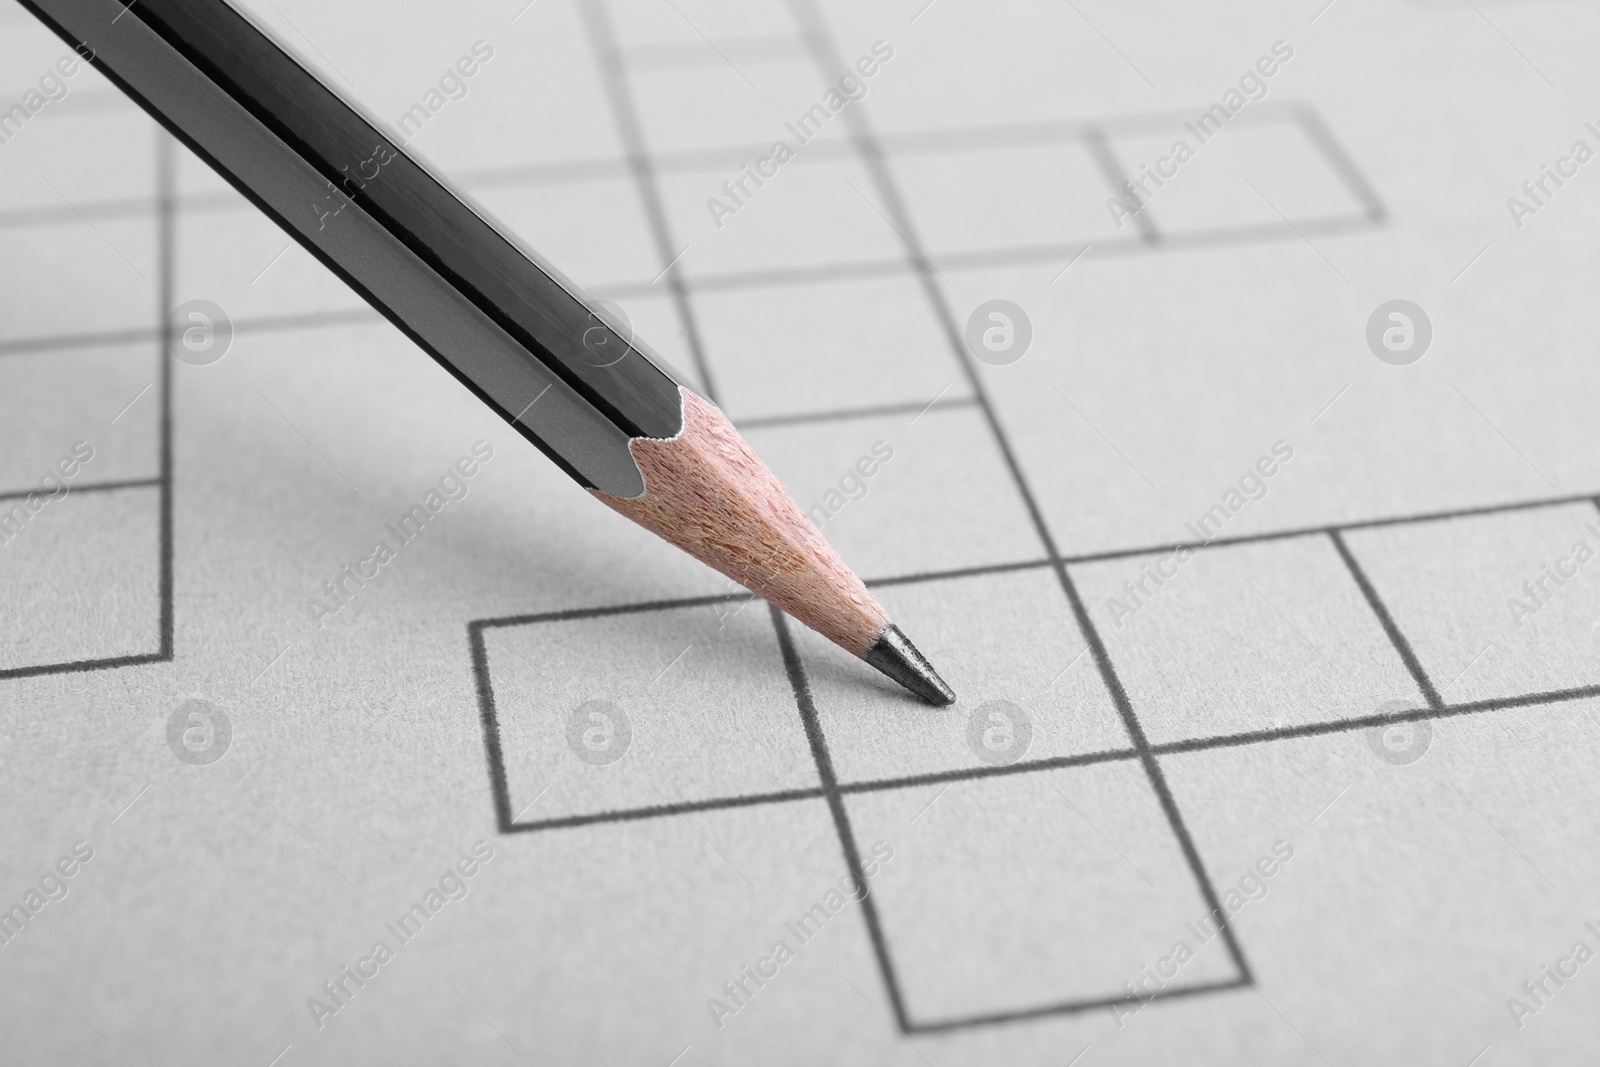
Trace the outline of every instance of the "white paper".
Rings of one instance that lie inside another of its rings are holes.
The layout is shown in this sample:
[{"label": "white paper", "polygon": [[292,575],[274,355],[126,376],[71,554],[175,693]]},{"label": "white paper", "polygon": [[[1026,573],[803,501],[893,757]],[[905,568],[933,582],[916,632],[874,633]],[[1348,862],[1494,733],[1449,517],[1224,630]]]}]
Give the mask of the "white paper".
[{"label": "white paper", "polygon": [[[937,711],[596,503],[91,69],[51,75],[68,49],[16,5],[0,10],[0,105],[25,104],[0,146],[0,592],[0,908],[2,1002],[7,1062],[252,1063],[1495,1064],[1580,1062],[1600,1037],[1595,783],[1600,458],[1591,441],[1600,377],[1591,349],[1600,182],[1595,13],[1583,4],[1069,5],[494,2],[442,5],[250,3],[260,24],[579,284],[622,307],[637,331],[720,404],[961,696]],[[234,331],[224,357],[201,366],[162,351],[167,314],[195,299],[219,306]],[[976,316],[989,300],[1010,301],[1027,323]]]}]

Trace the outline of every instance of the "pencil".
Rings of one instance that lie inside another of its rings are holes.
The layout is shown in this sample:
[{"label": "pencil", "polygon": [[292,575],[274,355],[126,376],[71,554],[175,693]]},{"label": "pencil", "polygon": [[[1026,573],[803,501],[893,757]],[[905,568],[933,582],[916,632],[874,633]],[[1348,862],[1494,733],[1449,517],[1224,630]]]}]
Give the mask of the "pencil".
[{"label": "pencil", "polygon": [[603,503],[754,592],[933,705],[950,704],[955,695],[833,549],[719,409],[684,383],[610,309],[591,299],[327,86],[225,0],[20,0],[28,9],[562,469]]}]

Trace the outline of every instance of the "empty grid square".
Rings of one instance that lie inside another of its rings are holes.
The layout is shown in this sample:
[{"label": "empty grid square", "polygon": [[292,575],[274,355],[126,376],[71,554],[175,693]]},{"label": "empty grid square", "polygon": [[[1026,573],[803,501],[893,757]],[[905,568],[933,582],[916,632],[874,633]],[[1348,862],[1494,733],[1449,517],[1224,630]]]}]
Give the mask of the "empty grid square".
[{"label": "empty grid square", "polygon": [[1595,630],[1600,623],[1600,581],[1595,554],[1600,551],[1600,514],[1592,504],[1577,503],[1354,531],[1346,535],[1349,544],[1443,698],[1452,703],[1579,687],[1600,683]]},{"label": "empty grid square", "polygon": [[1000,147],[971,147],[933,152],[898,153],[891,157],[891,168],[905,196],[924,253],[929,256],[1101,241],[1117,235],[1105,202],[1112,189],[1082,140],[1065,133],[1055,142]]},{"label": "empty grid square", "polygon": [[816,282],[804,285],[766,286],[697,295],[695,309],[721,406],[736,420],[817,414],[894,405],[911,405],[914,411],[936,398],[945,401],[969,397],[971,392],[917,280],[907,273],[882,278]]},{"label": "empty grid square", "polygon": [[31,511],[23,499],[0,500],[0,520],[5,524],[0,553],[0,670],[157,652],[160,645],[159,529],[159,490],[153,487],[71,493]]},{"label": "empty grid square", "polygon": [[483,633],[513,817],[528,822],[817,786],[817,775],[766,606],[743,599],[720,604],[487,628]]},{"label": "empty grid square", "polygon": [[1007,763],[1130,748],[1130,742],[1052,568],[1037,567],[1019,571],[889,585],[873,590],[888,611],[957,692],[958,702],[947,708],[930,708],[812,632],[795,627],[819,719],[841,784],[949,771],[977,770],[996,765],[975,752],[971,728],[989,729],[988,712],[1000,701],[1009,717],[1019,705],[1030,719],[1027,747],[1005,753]]},{"label": "empty grid square", "polygon": [[[75,215],[69,222],[13,226],[5,230],[6,255],[0,258],[0,337],[11,339],[103,331],[153,328],[157,317],[157,297],[153,282],[157,274],[156,229],[153,217],[102,219],[92,223]],[[69,288],[76,295],[63,300],[62,291]]]},{"label": "empty grid square", "polygon": [[93,454],[67,481],[68,486],[158,477],[160,400],[156,343],[153,339],[131,344],[7,356],[0,360],[0,494],[32,489],[80,440]]},{"label": "empty grid square", "polygon": [[[684,251],[678,269],[692,280],[867,263],[894,263],[906,257],[899,236],[874,198],[874,187],[864,167],[857,161],[822,157],[809,143],[729,216],[707,206],[712,199],[726,196],[720,185],[739,176],[734,168],[724,167],[662,174],[659,180],[670,227]],[[823,138],[841,136],[825,129]]]},{"label": "empty grid square", "polygon": [[1071,571],[1149,740],[1156,743],[1366,716],[1393,699],[1421,703],[1422,695],[1330,540],[1321,535],[1203,549],[1181,564],[1172,553],[1076,565]]},{"label": "empty grid square", "polygon": [[[1256,118],[1245,112],[1214,133],[1208,126],[1203,142],[1175,118],[1171,135],[1123,135],[1110,142],[1130,180],[1144,177],[1146,164],[1153,170],[1174,171],[1158,186],[1147,177],[1138,191],[1155,226],[1164,236],[1242,227],[1286,228],[1284,217],[1299,223],[1341,219],[1363,221],[1363,207],[1301,123],[1290,116],[1273,114]],[[1194,156],[1179,165],[1173,156],[1175,142],[1186,142]]]},{"label": "empty grid square", "polygon": [[1169,977],[1170,988],[1228,981],[1238,976],[1220,935],[1201,943],[1186,925],[1205,921],[1209,911],[1139,763],[1124,762],[958,782],[940,795],[938,786],[850,795],[845,799],[858,841],[886,840],[895,851],[873,879],[872,892],[911,1018],[928,1023],[1126,995],[1125,985],[1185,941],[1192,956]]},{"label": "empty grid square", "polygon": [[1238,144],[1222,146],[1234,155],[1227,161],[1259,188],[1261,195],[1252,194],[1256,199],[1269,198],[1275,216],[1279,212],[1297,221],[1318,222],[1357,218],[1364,214],[1364,207],[1323,147],[1309,132],[1308,121],[1298,116],[1239,129]]},{"label": "empty grid square", "polygon": [[866,578],[880,578],[1039,558],[1043,550],[986,423],[976,408],[966,406],[915,413],[874,414],[811,423],[752,427],[744,435],[851,568]]}]

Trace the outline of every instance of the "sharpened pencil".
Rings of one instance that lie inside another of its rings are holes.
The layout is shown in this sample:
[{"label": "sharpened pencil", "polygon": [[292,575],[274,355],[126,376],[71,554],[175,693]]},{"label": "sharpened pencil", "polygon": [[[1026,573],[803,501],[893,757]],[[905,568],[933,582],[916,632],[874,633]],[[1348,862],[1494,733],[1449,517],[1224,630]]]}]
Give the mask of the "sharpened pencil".
[{"label": "sharpened pencil", "polygon": [[607,505],[756,593],[930,703],[948,705],[955,695],[833,549],[718,408],[683,382],[611,310],[591,299],[413,157],[225,0],[20,0],[33,13],[575,480]]}]

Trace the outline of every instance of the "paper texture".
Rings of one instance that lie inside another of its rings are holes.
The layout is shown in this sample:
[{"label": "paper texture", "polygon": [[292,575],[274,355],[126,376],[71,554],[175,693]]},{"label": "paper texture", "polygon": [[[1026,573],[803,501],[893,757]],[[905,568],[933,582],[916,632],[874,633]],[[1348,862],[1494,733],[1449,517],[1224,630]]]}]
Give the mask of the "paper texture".
[{"label": "paper texture", "polygon": [[591,499],[16,5],[1,16],[0,136],[0,797],[0,1059],[20,1063],[1247,1064],[1579,1063],[1600,1038],[1597,728],[1600,518],[1593,343],[1600,103],[1590,52],[1600,18],[1587,4],[1073,5],[481,2],[373,6],[272,1],[251,15],[540,254],[607,301],[730,417],[961,697],[935,711]]}]

